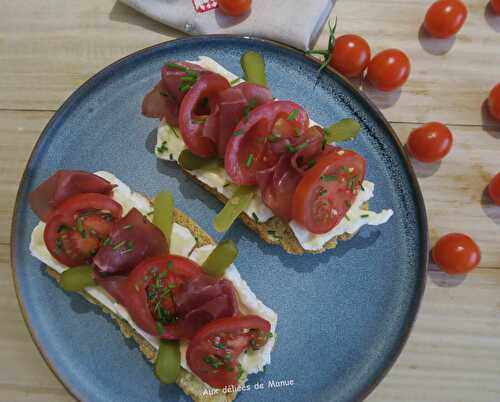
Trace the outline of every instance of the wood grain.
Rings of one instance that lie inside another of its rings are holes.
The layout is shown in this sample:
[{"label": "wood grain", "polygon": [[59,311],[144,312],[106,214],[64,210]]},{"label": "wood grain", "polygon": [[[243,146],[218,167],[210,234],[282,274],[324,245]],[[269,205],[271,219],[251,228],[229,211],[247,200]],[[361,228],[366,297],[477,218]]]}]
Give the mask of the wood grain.
[{"label": "wood grain", "polygon": [[[426,202],[432,241],[450,231],[464,231],[473,236],[482,248],[481,268],[465,278],[451,278],[431,267],[428,284],[421,311],[408,343],[393,369],[367,400],[374,402],[489,402],[498,401],[500,393],[500,259],[500,209],[490,204],[483,192],[490,177],[500,170],[500,124],[491,120],[485,111],[483,102],[490,88],[500,80],[500,19],[484,11],[486,0],[468,0],[469,16],[466,24],[454,40],[446,41],[430,40],[420,28],[425,11],[432,0],[380,0],[373,4],[360,0],[338,0],[333,15],[339,18],[338,33],[359,33],[368,40],[374,52],[391,47],[398,47],[407,52],[412,61],[411,79],[399,94],[382,94],[362,82],[356,82],[383,111],[403,142],[413,127],[425,121],[438,120],[449,124],[454,136],[452,153],[439,165],[414,164]],[[0,0],[0,193],[0,319],[4,324],[0,333],[0,401],[19,402],[64,402],[73,400],[44,363],[32,341],[21,316],[14,292],[9,266],[10,220],[20,177],[33,146],[47,121],[68,95],[97,71],[119,58],[150,45],[183,35],[143,16],[114,0],[90,0],[83,2],[67,2],[56,0],[12,2]],[[317,47],[326,46],[327,34],[324,30]]]}]

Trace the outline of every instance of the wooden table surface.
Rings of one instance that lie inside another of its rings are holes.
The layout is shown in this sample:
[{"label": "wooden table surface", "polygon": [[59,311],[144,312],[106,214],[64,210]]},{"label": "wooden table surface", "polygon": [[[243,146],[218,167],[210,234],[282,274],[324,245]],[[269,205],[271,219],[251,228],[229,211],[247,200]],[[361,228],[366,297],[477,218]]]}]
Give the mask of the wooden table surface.
[{"label": "wooden table surface", "polygon": [[[437,120],[447,123],[454,134],[454,147],[442,164],[430,166],[415,165],[426,203],[432,242],[449,231],[463,231],[475,238],[483,250],[480,268],[465,278],[451,278],[435,270],[430,270],[426,292],[417,321],[408,343],[393,369],[369,397],[369,401],[491,402],[500,400],[500,208],[490,204],[483,192],[490,178],[500,170],[500,125],[489,118],[483,104],[490,88],[500,81],[500,20],[485,9],[486,0],[466,0],[469,10],[468,21],[455,40],[437,42],[428,38],[419,28],[430,0],[339,0],[334,10],[339,19],[338,33],[359,33],[369,41],[373,51],[394,47],[404,49],[413,61],[411,79],[400,93],[384,95],[369,89],[365,90],[392,123],[403,142],[411,129],[426,121]],[[9,253],[11,217],[19,181],[32,148],[45,124],[64,100],[83,82],[106,65],[127,54],[153,44],[183,35],[150,20],[114,0],[65,1],[61,0],[0,1],[0,323],[0,401],[45,401],[60,402],[73,400],[42,360],[33,343],[20,314],[12,282]],[[317,46],[326,45],[327,34],[324,30]]]}]

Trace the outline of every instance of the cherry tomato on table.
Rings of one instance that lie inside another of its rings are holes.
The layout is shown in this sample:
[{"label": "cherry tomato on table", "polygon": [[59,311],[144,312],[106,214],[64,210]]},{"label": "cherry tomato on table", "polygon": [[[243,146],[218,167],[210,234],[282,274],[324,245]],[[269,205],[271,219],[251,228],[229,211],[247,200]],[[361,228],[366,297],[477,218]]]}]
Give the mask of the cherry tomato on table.
[{"label": "cherry tomato on table", "polygon": [[488,187],[488,191],[491,199],[492,199],[494,203],[500,206],[500,173],[497,173],[490,182]]},{"label": "cherry tomato on table", "polygon": [[467,17],[468,12],[466,7],[462,1],[458,0],[439,0],[431,5],[426,14],[424,22],[424,26],[428,33],[437,38],[447,38],[457,33],[463,25]]},{"label": "cherry tomato on table", "polygon": [[223,13],[232,16],[239,16],[249,11],[251,7],[251,0],[218,0],[219,7]]},{"label": "cherry tomato on table", "polygon": [[382,91],[393,91],[398,89],[405,84],[410,74],[410,61],[406,54],[400,50],[396,49],[388,49],[378,53],[371,61],[368,66],[367,75],[368,81],[376,88]]},{"label": "cherry tomato on table", "polygon": [[348,78],[352,78],[360,75],[365,69],[370,61],[371,55],[370,47],[365,39],[357,35],[352,34],[348,34],[336,38],[334,46],[331,53],[332,59],[331,57],[330,65]]},{"label": "cherry tomato on table", "polygon": [[440,238],[436,243],[432,250],[432,257],[435,263],[444,271],[449,274],[456,275],[464,274],[473,270],[480,263],[480,249],[473,239],[464,234],[458,233],[450,233]]},{"label": "cherry tomato on table", "polygon": [[429,122],[413,130],[410,134],[407,143],[407,150],[412,157],[424,163],[431,163],[443,159],[449,152],[451,148],[453,140],[452,133],[446,125],[438,122]]},{"label": "cherry tomato on table", "polygon": [[500,15],[500,0],[490,0],[490,3],[491,7],[495,14]]},{"label": "cherry tomato on table", "polygon": [[500,83],[499,83],[492,89],[489,95],[488,100],[488,108],[490,113],[495,119],[500,120]]},{"label": "cherry tomato on table", "polygon": [[306,172],[297,186],[292,201],[292,211],[293,219],[313,233],[323,234],[327,232],[337,225],[346,214],[359,191],[365,176],[365,160],[354,151],[337,148],[321,156],[314,166]]},{"label": "cherry tomato on table", "polygon": [[67,199],[49,214],[44,231],[44,240],[48,250],[56,260],[70,267],[81,265],[90,261],[112,229],[113,223],[121,217],[122,211],[122,206],[108,196],[96,193],[83,193]]},{"label": "cherry tomato on table", "polygon": [[242,316],[218,319],[207,324],[192,338],[186,353],[187,362],[192,371],[206,383],[214,388],[222,388],[228,385],[237,385],[241,373],[238,361],[239,355],[249,349],[257,350],[264,346],[271,335],[271,324],[266,320],[254,315]]}]

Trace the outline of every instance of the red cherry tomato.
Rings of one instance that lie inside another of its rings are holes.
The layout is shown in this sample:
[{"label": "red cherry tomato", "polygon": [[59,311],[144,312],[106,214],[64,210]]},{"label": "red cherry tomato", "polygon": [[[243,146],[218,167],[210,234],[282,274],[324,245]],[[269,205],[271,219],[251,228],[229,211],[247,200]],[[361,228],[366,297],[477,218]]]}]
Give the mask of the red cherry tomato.
[{"label": "red cherry tomato", "polygon": [[203,135],[204,133],[205,123],[199,123],[200,118],[206,118],[216,111],[211,110],[207,111],[203,110],[203,115],[198,114],[199,109],[205,109],[204,102],[207,102],[209,106],[212,100],[220,92],[230,87],[229,83],[225,78],[218,74],[208,72],[201,75],[193,86],[189,90],[182,100],[179,111],[179,127],[184,141],[189,149],[195,154],[202,157],[214,157],[217,153],[217,148],[215,142],[208,137]]},{"label": "red cherry tomato", "polygon": [[111,231],[114,222],[122,216],[122,206],[108,196],[96,193],[85,193],[70,197],[49,214],[44,231],[44,240],[48,250],[56,260],[67,266],[72,267],[88,263],[96,253],[102,242]]},{"label": "red cherry tomato", "polygon": [[249,11],[251,7],[251,0],[218,0],[219,7],[223,13],[232,16],[239,16]]},{"label": "red cherry tomato", "polygon": [[365,39],[357,35],[351,34],[346,34],[335,39],[335,44],[331,53],[332,57],[330,65],[348,78],[352,78],[360,75],[365,69],[370,61],[371,55],[370,47]]},{"label": "red cherry tomato", "polygon": [[452,133],[446,125],[438,122],[429,122],[413,130],[410,134],[407,143],[407,149],[411,156],[422,162],[429,163],[435,162],[444,158],[449,152],[451,148],[453,140]]},{"label": "red cherry tomato", "polygon": [[500,83],[499,83],[492,89],[489,95],[488,100],[488,108],[490,113],[495,119],[500,120]]},{"label": "red cherry tomato", "polygon": [[337,225],[346,214],[359,190],[365,176],[365,160],[354,151],[337,148],[332,152],[323,155],[312,168],[307,171],[297,186],[292,201],[292,211],[293,219],[313,233],[321,234],[327,232]]},{"label": "red cherry tomato", "polygon": [[492,9],[495,14],[500,15],[500,0],[490,0],[490,4]]},{"label": "red cherry tomato", "polygon": [[463,25],[467,17],[468,12],[466,7],[462,1],[458,0],[439,0],[431,5],[426,14],[424,21],[424,27],[428,33],[437,38],[447,38],[457,33]]},{"label": "red cherry tomato", "polygon": [[229,385],[237,385],[240,374],[238,359],[239,355],[250,348],[257,350],[264,346],[271,335],[271,324],[266,320],[254,315],[248,315],[215,320],[202,327],[192,339],[186,353],[187,362],[192,371],[207,384],[214,388],[222,388]]},{"label": "red cherry tomato", "polygon": [[393,91],[398,89],[405,84],[410,74],[410,61],[404,52],[397,49],[387,49],[377,54],[368,65],[367,76],[370,83],[376,88],[382,91]]},{"label": "red cherry tomato", "polygon": [[[228,142],[225,155],[224,166],[232,182],[241,185],[256,185],[256,172],[274,165],[277,160],[278,156],[274,154],[267,139],[272,133],[274,126],[277,122],[281,133],[275,133],[277,136],[296,132],[295,128],[303,133],[308,127],[309,119],[306,111],[296,103],[289,101],[276,101],[259,106],[250,113],[248,119],[243,119],[236,127],[233,135]],[[287,123],[283,124],[278,121],[282,117]],[[288,126],[293,126],[292,131]]]},{"label": "red cherry tomato", "polygon": [[463,274],[471,271],[480,263],[480,250],[477,244],[467,235],[459,233],[450,233],[440,238],[432,249],[432,257],[434,261],[441,269],[449,274]]},{"label": "red cherry tomato", "polygon": [[[184,337],[184,331],[181,320],[176,317],[173,304],[173,299],[183,283],[200,274],[203,270],[196,263],[185,257],[173,255],[152,257],[143,261],[129,274],[126,286],[127,299],[126,308],[133,319],[141,329],[154,336],[160,336],[165,339],[178,339]],[[158,329],[162,329],[161,334]]]},{"label": "red cherry tomato", "polygon": [[490,182],[488,188],[488,190],[490,197],[494,203],[500,206],[500,173],[497,173]]}]

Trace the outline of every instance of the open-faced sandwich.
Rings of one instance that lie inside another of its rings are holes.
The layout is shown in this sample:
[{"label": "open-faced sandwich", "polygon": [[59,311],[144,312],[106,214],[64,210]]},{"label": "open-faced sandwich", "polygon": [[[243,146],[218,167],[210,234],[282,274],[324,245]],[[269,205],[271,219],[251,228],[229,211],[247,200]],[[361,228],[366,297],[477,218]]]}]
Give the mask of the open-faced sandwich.
[{"label": "open-faced sandwich", "polygon": [[90,173],[66,170],[57,172],[29,194],[29,205],[41,220],[32,233],[30,248],[32,255],[47,265],[49,274],[57,279],[62,288],[68,291],[78,291],[91,302],[98,305],[115,319],[124,336],[133,337],[146,357],[153,363],[156,376],[164,383],[175,383],[196,401],[211,402],[232,401],[243,387],[249,374],[257,373],[270,363],[277,320],[276,313],[259,301],[232,263],[238,252],[232,241],[225,241],[216,246],[210,237],[189,218],[174,207],[170,193],[158,193],[153,202],[133,190],[109,172]]},{"label": "open-faced sandwich", "polygon": [[158,158],[177,162],[186,173],[226,204],[213,222],[217,231],[226,231],[238,216],[267,242],[280,245],[291,254],[318,253],[335,247],[337,240],[348,240],[364,225],[381,225],[392,216],[393,211],[389,209],[377,213],[368,209],[368,200],[373,196],[374,184],[365,179],[365,159],[356,152],[339,147],[335,142],[353,138],[359,130],[359,125],[351,119],[344,119],[325,129],[310,120],[306,111],[299,105],[291,101],[274,99],[266,81],[263,58],[255,52],[246,52],[241,59],[245,80],[234,75],[212,59],[202,56],[196,61],[183,61],[167,63],[162,69],[160,82],[144,97],[142,108],[143,115],[161,119],[155,153]]}]

